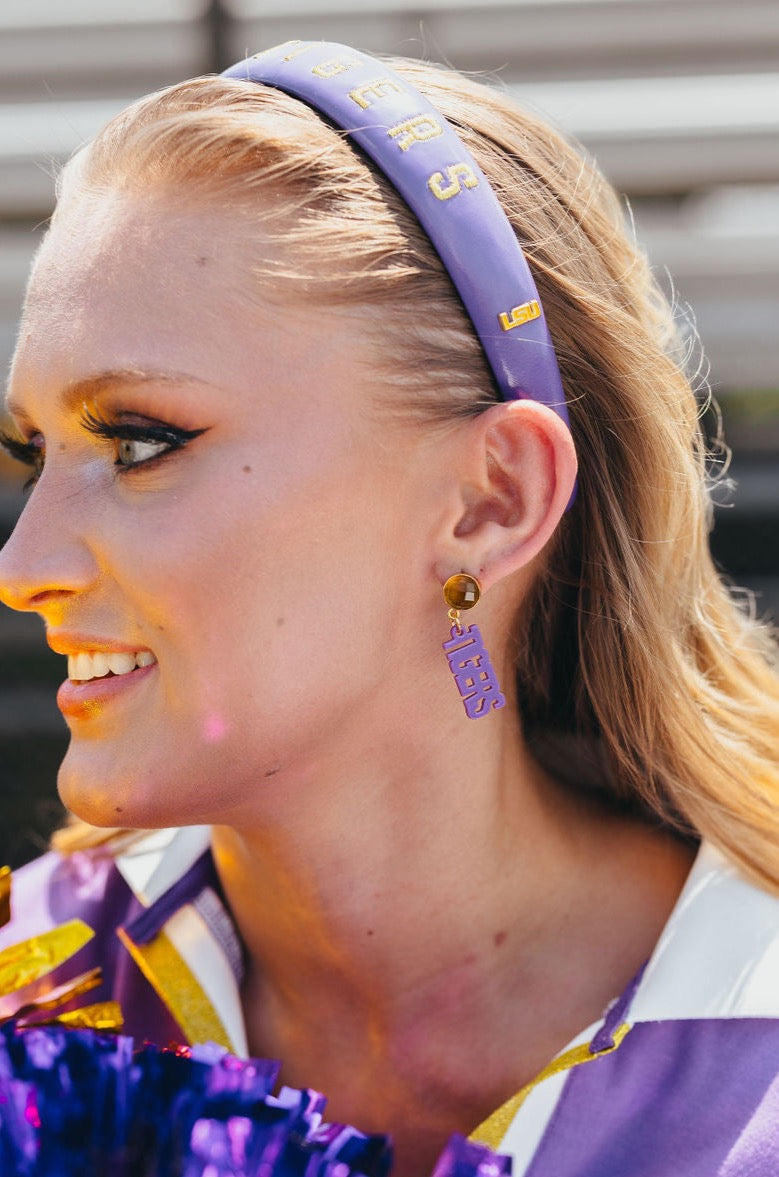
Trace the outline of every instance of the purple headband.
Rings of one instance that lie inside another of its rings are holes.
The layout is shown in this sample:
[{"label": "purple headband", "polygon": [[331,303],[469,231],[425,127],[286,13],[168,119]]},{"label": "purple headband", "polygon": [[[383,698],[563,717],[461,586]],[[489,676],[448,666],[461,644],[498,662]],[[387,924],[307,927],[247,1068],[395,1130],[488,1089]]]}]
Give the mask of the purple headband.
[{"label": "purple headband", "polygon": [[510,223],[486,177],[447,120],[409,82],[377,59],[338,43],[288,42],[234,65],[221,76],[268,84],[304,101],[346,131],[383,172],[416,215],[441,258],[475,328],[504,400],[528,398],[551,407],[570,428],[558,365],[533,278]]}]

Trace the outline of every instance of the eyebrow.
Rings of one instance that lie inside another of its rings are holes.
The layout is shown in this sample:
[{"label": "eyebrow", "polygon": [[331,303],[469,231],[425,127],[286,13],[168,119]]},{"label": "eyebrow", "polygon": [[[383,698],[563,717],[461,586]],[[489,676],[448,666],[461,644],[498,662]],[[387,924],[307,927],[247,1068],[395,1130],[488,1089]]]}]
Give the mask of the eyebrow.
[{"label": "eyebrow", "polygon": [[[146,371],[134,368],[123,368],[103,371],[69,384],[62,391],[59,398],[59,406],[66,411],[73,411],[86,401],[95,400],[111,389],[140,387],[152,384],[165,384],[170,385],[186,383],[206,386],[208,382],[190,373],[183,373],[166,371]],[[6,412],[25,419],[29,416],[23,406],[9,398],[5,404]]]}]

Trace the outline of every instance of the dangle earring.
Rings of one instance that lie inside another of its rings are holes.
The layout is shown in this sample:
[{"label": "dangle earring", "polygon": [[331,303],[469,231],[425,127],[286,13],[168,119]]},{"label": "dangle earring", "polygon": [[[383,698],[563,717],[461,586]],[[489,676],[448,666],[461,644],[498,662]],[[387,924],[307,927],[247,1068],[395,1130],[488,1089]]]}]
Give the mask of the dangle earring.
[{"label": "dangle earring", "polygon": [[450,576],[443,587],[444,600],[449,607],[448,615],[451,622],[450,639],[441,643],[469,718],[476,719],[505,706],[506,699],[501,692],[479,629],[477,625],[464,626],[460,620],[460,612],[475,607],[481,595],[481,586],[476,578],[463,572]]}]

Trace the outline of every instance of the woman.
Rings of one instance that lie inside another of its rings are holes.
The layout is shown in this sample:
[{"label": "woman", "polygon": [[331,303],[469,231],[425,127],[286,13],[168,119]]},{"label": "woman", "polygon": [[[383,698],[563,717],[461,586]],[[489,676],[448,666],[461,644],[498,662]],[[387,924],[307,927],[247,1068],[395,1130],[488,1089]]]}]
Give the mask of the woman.
[{"label": "woman", "polygon": [[[143,100],[116,118],[63,171],[57,210],[32,272],[8,399],[19,432],[5,444],[34,468],[35,489],[0,559],[0,592],[9,606],[42,614],[51,646],[70,659],[58,700],[72,732],[58,785],[68,808],[114,841],[46,858],[20,878],[8,943],[82,912],[98,934],[90,947],[135,1033],[224,1040],[237,1051],[282,1058],[284,1079],[327,1091],[329,1116],[394,1135],[398,1173],[426,1174],[451,1132],[468,1132],[514,1157],[514,1174],[733,1174],[775,1152],[779,1029],[778,689],[768,637],[733,605],[707,554],[710,509],[696,399],[678,364],[671,315],[623,226],[616,197],[578,152],[495,90],[423,64],[377,62],[344,47],[295,42],[241,64],[225,79],[195,79]],[[458,661],[470,603],[482,590],[476,616],[487,654]],[[133,844],[114,827],[166,831]],[[484,203],[485,174],[507,215]],[[514,298],[480,312],[504,285]]]}]

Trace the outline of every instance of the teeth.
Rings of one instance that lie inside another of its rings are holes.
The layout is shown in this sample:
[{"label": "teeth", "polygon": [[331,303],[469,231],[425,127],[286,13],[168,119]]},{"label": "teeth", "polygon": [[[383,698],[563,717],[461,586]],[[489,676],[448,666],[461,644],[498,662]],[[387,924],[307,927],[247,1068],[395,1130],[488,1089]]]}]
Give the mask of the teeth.
[{"label": "teeth", "polygon": [[76,678],[80,680],[89,679],[93,677],[92,672],[92,661],[90,655],[82,652],[76,656],[74,670]]},{"label": "teeth", "polygon": [[97,652],[92,655],[93,675],[96,677],[103,677],[107,675],[109,671],[109,658],[104,654]]},{"label": "teeth", "polygon": [[150,651],[145,650],[134,653],[81,652],[76,655],[68,655],[68,676],[70,680],[83,682],[106,676],[110,672],[117,676],[129,674],[137,667],[145,667],[155,663],[156,659]]},{"label": "teeth", "polygon": [[[116,675],[121,675],[129,673],[134,669],[136,664],[135,655],[127,653],[111,653],[106,657],[107,664],[111,671]],[[95,655],[92,657],[96,660],[99,655]]]}]

